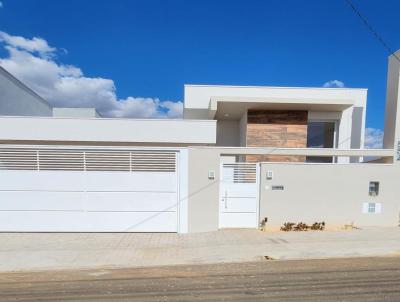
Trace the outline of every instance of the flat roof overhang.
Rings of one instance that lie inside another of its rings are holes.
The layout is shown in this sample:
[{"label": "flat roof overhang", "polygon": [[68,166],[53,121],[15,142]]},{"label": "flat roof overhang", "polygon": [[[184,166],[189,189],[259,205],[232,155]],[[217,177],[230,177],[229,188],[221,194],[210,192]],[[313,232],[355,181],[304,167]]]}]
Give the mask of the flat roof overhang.
[{"label": "flat roof overhang", "polygon": [[319,111],[325,111],[340,112],[355,105],[352,99],[331,99],[293,98],[248,97],[216,96],[211,97],[208,113],[208,118],[217,120],[226,119],[236,120],[241,118],[246,111],[250,109],[269,110],[296,110]]}]

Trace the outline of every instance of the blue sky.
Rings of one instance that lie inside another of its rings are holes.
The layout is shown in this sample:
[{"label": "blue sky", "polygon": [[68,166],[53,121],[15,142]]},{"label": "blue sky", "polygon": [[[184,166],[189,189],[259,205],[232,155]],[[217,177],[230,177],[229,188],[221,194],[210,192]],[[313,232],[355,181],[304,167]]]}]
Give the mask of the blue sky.
[{"label": "blue sky", "polygon": [[[386,88],[387,52],[367,30],[344,0],[323,1],[319,0],[223,1],[166,0],[128,1],[82,1],[0,0],[4,4],[0,10],[0,31],[13,37],[20,36],[29,39],[40,37],[56,49],[49,55],[38,55],[45,60],[50,60],[59,66],[74,65],[85,78],[110,79],[115,87],[116,101],[129,99],[162,102],[155,104],[163,111],[169,111],[172,105],[163,101],[181,101],[183,97],[183,83],[288,86],[322,86],[326,81],[339,80],[347,87],[369,88],[368,97],[367,127],[383,128],[384,107]],[[400,48],[400,32],[397,24],[400,1],[352,0],[394,50]],[[10,55],[3,38],[0,48],[0,58],[11,67],[11,61],[5,61]],[[29,83],[33,79],[21,67],[13,71]],[[42,88],[44,94],[50,93]],[[36,88],[39,83],[32,83]]]}]

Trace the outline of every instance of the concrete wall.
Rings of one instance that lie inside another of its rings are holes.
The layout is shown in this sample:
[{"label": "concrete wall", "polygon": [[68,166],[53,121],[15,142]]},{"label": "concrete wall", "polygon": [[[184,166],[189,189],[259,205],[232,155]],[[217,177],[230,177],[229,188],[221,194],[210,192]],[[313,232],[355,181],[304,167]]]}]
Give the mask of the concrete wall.
[{"label": "concrete wall", "polygon": [[[385,113],[384,135],[383,148],[398,148],[398,153],[396,157],[399,159],[395,162],[400,164],[400,150],[399,146],[398,146],[400,138],[400,103],[399,105],[400,92],[399,88],[400,82],[400,63],[393,55],[389,57],[388,69],[387,84],[386,106]],[[400,51],[398,51],[394,54],[398,57],[400,57]]]},{"label": "concrete wall", "polygon": [[355,107],[353,108],[352,117],[352,128],[350,138],[351,136],[351,141],[350,148],[355,149],[360,149],[364,148],[364,143],[365,123],[365,119],[366,111],[364,108],[360,107]]},{"label": "concrete wall", "polygon": [[[212,149],[203,149],[189,148],[188,153],[189,165],[188,163],[189,171],[188,218],[189,223],[188,232],[200,232],[213,231],[218,229],[218,224],[219,206],[218,202],[220,171],[220,160],[219,153]],[[215,172],[215,179],[208,179],[208,173],[211,170]]]},{"label": "concrete wall", "polygon": [[61,142],[66,143],[71,142],[94,143],[120,143],[171,144],[215,144],[216,140],[216,121],[212,120],[195,120],[139,119],[74,118],[16,117],[0,117],[0,141],[5,141],[9,143],[13,141],[50,142]]},{"label": "concrete wall", "polygon": [[239,121],[233,120],[220,120],[218,121],[217,122],[217,141],[216,145],[219,146],[240,146],[240,126]]},{"label": "concrete wall", "polygon": [[[286,222],[303,222],[311,224],[317,221],[325,221],[328,227],[339,227],[353,222],[356,226],[398,226],[400,210],[400,192],[398,182],[400,170],[393,165],[371,164],[352,164],[346,165],[336,164],[282,164],[264,163],[261,168],[260,207],[260,220],[268,216],[268,227],[273,228],[278,228]],[[382,203],[382,213],[378,214],[362,213],[363,202],[377,202]],[[368,195],[369,181],[380,181],[380,195],[373,197]],[[273,180],[267,180],[266,176],[267,170],[273,171]],[[283,186],[285,190],[272,190],[272,186]]]},{"label": "concrete wall", "polygon": [[[395,165],[373,164],[311,164],[289,163],[263,163],[261,168],[260,201],[260,220],[268,216],[268,226],[277,229],[286,221],[313,223],[317,221],[325,221],[329,227],[338,227],[351,223],[360,226],[395,226],[399,225],[400,203],[400,190],[398,184],[400,177],[400,171]],[[218,230],[220,154],[224,153],[224,149],[210,148],[189,148],[189,196],[188,201],[189,215],[189,232],[200,232]],[[377,202],[382,203],[382,214],[362,214],[362,207],[364,202]],[[380,181],[380,194],[376,197],[371,197],[368,193],[369,181]],[[274,176],[272,180],[266,180],[266,170],[273,170]],[[271,190],[271,185],[284,185],[284,191]],[[216,172],[215,180],[208,179],[208,173],[211,169]],[[227,157],[226,161],[233,159]]]},{"label": "concrete wall", "polygon": [[[190,109],[199,109],[208,110],[210,103],[211,97],[237,97],[260,98],[271,98],[276,100],[288,98],[293,99],[297,99],[299,103],[314,100],[319,104],[341,104],[344,100],[347,104],[349,100],[353,106],[364,107],[367,93],[367,89],[339,88],[320,88],[298,87],[279,87],[257,86],[232,86],[210,85],[185,85],[184,89],[185,99],[184,105],[185,113],[190,111]],[[200,113],[199,118],[202,118]]]},{"label": "concrete wall", "polygon": [[245,147],[246,146],[247,134],[247,124],[248,112],[246,111],[242,116],[239,122],[240,130],[240,135],[239,133],[240,139],[240,145],[241,147]]},{"label": "concrete wall", "polygon": [[52,107],[42,98],[18,80],[4,69],[0,67],[0,115],[17,116],[52,116]]},{"label": "concrete wall", "polygon": [[95,108],[53,108],[53,116],[56,117],[69,117],[74,118],[72,117],[79,118],[96,118],[101,117]]}]

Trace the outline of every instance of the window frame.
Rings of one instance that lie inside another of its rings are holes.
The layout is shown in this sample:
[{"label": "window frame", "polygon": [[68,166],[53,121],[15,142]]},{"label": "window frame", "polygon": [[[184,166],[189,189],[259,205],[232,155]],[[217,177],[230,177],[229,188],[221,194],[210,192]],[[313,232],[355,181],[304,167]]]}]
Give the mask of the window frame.
[{"label": "window frame", "polygon": [[[338,149],[339,127],[340,120],[334,119],[321,119],[315,118],[317,119],[312,118],[314,119],[308,119],[307,124],[307,137],[308,135],[308,127],[309,123],[333,123],[334,125],[333,144],[333,149]],[[339,161],[338,160],[337,156],[332,156],[332,163],[336,163]],[[318,148],[316,147],[308,147],[307,145],[307,148]],[[325,148],[321,148],[319,149],[323,149]],[[308,136],[307,139],[308,141]]]},{"label": "window frame", "polygon": [[[322,119],[309,119],[307,122],[307,128],[309,123],[333,123],[334,125],[334,130],[333,143],[333,147],[334,149],[338,148],[338,138],[339,126],[339,122],[338,120]],[[308,133],[307,134],[308,136]]]}]

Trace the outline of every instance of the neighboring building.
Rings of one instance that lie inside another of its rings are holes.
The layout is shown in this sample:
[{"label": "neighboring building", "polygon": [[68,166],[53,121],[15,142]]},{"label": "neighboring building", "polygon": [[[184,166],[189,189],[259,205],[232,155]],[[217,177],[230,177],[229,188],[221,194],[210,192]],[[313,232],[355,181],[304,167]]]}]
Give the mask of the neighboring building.
[{"label": "neighboring building", "polygon": [[97,118],[101,117],[101,116],[95,108],[53,108],[53,117],[62,117],[83,118]]},{"label": "neighboring building", "polygon": [[[262,221],[267,221],[267,226],[274,230],[287,221],[311,223],[324,220],[329,227],[336,228],[353,223],[359,226],[391,226],[399,224],[400,202],[397,181],[400,175],[398,160],[395,156],[394,144],[399,140],[398,101],[399,64],[391,59],[389,70],[385,149],[375,150],[364,150],[364,136],[367,89],[266,87],[185,85],[184,119],[129,119],[103,118],[92,108],[54,108],[5,71],[7,82],[1,78],[0,103],[0,198],[0,231],[28,231],[193,232],[208,231],[229,227],[246,227],[257,228]],[[378,158],[372,162],[364,163],[363,157]]]},{"label": "neighboring building", "polygon": [[23,83],[16,78],[6,70],[0,66],[0,116],[7,116],[50,117],[84,117],[91,118],[102,117],[95,108],[54,108],[43,98]]},{"label": "neighboring building", "polygon": [[21,82],[0,66],[0,115],[19,116],[52,116],[52,107],[41,97]]}]

